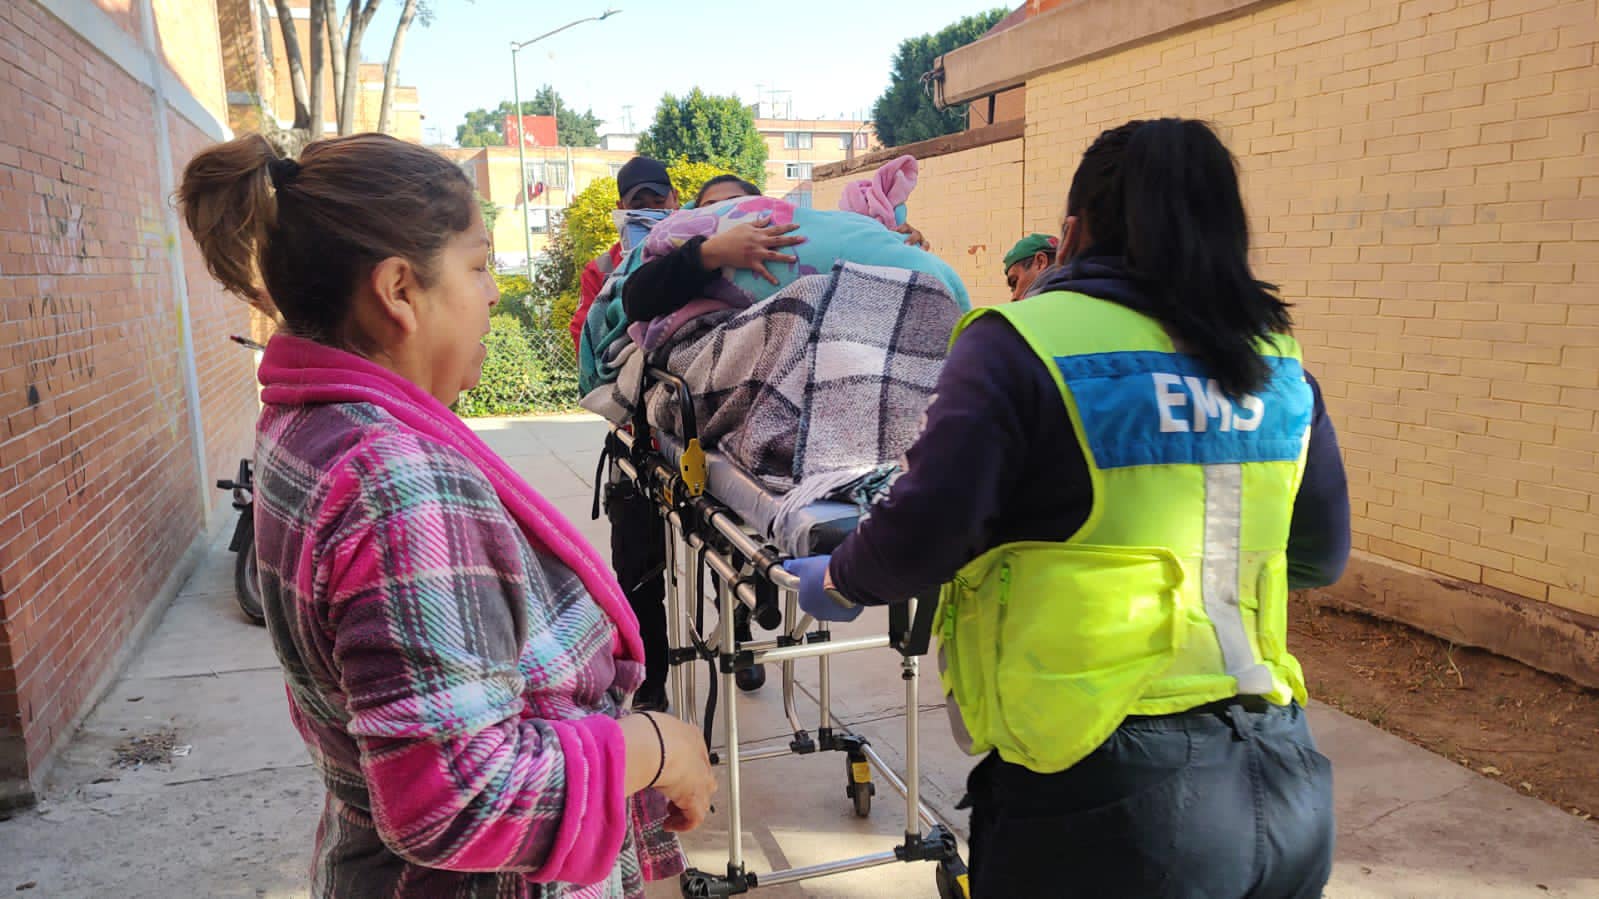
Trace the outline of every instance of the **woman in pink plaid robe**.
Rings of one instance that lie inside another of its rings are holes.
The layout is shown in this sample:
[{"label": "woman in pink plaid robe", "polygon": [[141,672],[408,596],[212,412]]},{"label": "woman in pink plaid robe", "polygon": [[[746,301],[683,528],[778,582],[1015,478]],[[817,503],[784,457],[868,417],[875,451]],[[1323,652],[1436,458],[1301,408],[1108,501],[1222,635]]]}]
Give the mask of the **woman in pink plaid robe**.
[{"label": "woman in pink plaid robe", "polygon": [[487,270],[488,239],[471,186],[455,166],[432,152],[377,134],[314,142],[299,161],[280,159],[262,138],[252,135],[203,151],[188,165],[180,192],[185,218],[212,272],[226,288],[281,316],[285,327],[269,344],[260,371],[265,407],[258,426],[256,536],[267,624],[285,672],[292,716],[328,789],[311,874],[314,897],[641,898],[644,881],[678,873],[684,863],[672,832],[697,826],[715,789],[702,740],[692,727],[666,716],[625,715],[626,699],[643,677],[638,627],[612,574],[571,526],[446,408],[479,378],[496,287]]}]

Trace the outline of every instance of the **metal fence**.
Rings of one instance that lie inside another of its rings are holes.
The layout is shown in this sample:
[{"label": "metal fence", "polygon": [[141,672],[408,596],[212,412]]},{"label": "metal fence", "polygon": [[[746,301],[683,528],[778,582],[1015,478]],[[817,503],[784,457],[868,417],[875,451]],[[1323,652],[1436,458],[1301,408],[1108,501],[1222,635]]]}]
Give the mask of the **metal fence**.
[{"label": "metal fence", "polygon": [[484,340],[487,354],[479,384],[461,397],[456,406],[458,414],[467,417],[571,412],[578,409],[578,371],[576,355],[569,332],[564,329],[534,328],[514,315],[495,315],[491,332]]}]

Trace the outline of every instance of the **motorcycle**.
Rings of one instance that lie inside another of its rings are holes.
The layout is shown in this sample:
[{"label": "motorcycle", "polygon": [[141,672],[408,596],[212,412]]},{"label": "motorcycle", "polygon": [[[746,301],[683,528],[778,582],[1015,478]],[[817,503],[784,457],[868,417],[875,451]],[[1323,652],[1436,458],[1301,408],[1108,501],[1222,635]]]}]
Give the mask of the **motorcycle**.
[{"label": "motorcycle", "polygon": [[[232,491],[232,506],[239,514],[228,548],[236,554],[234,580],[236,602],[242,612],[253,624],[265,625],[264,607],[261,600],[253,516],[253,463],[250,458],[240,459],[238,471],[234,479],[217,481],[217,489]],[[243,346],[260,351],[265,347],[246,337],[234,335],[230,339]]]},{"label": "motorcycle", "polygon": [[236,601],[244,615],[257,625],[264,625],[265,619],[257,574],[257,559],[254,540],[252,463],[250,459],[242,459],[239,464],[238,474],[234,480],[218,480],[217,488],[232,491],[232,507],[240,513],[228,549],[236,554],[234,579]]}]

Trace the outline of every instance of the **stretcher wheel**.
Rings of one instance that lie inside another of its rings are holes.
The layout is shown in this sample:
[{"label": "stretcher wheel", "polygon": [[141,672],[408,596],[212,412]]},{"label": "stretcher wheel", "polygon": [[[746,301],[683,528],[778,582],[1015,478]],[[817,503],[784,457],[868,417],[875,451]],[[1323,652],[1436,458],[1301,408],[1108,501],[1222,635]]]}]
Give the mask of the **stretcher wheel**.
[{"label": "stretcher wheel", "polygon": [[965,865],[956,858],[940,862],[935,876],[939,899],[970,899],[969,877]]},{"label": "stretcher wheel", "polygon": [[846,794],[852,801],[854,813],[857,817],[865,818],[871,814],[872,798],[875,794],[875,786],[871,780],[870,764],[863,755],[857,757],[852,754],[846,757],[847,783]]}]

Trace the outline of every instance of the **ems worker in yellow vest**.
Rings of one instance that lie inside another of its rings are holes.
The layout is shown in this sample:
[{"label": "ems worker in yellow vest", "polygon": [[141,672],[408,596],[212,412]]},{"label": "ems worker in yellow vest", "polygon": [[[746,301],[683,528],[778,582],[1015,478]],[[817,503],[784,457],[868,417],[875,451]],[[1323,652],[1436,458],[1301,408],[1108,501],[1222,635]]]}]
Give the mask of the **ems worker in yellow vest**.
[{"label": "ems worker in yellow vest", "polygon": [[972,895],[978,899],[1318,897],[1330,873],[1333,844],[1332,775],[1304,720],[1304,675],[1286,645],[1287,591],[1336,581],[1350,551],[1347,487],[1334,433],[1314,381],[1303,369],[1287,306],[1249,269],[1247,223],[1232,156],[1200,122],[1163,118],[1103,132],[1086,152],[1070,186],[1058,262],[1019,303],[973,311],[958,330],[924,429],[891,492],[833,555],[788,563],[802,580],[801,605],[818,619],[850,619],[866,604],[894,603],[943,585],[938,627],[941,670],[958,741],[982,759],[969,778]]}]

